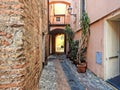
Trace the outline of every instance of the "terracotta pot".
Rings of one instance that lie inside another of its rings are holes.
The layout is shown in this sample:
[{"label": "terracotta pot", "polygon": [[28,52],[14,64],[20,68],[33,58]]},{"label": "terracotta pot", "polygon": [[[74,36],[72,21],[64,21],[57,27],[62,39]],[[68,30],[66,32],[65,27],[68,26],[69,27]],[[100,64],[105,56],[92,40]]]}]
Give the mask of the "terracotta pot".
[{"label": "terracotta pot", "polygon": [[81,63],[77,65],[77,69],[78,73],[85,73],[86,71],[87,66],[86,61],[85,63]]}]

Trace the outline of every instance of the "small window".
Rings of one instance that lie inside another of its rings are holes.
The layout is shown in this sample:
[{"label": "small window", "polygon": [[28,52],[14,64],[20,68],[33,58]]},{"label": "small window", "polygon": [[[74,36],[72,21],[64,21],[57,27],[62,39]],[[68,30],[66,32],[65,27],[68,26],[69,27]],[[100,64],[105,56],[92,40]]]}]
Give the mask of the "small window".
[{"label": "small window", "polygon": [[56,17],[56,21],[60,21],[60,17]]}]

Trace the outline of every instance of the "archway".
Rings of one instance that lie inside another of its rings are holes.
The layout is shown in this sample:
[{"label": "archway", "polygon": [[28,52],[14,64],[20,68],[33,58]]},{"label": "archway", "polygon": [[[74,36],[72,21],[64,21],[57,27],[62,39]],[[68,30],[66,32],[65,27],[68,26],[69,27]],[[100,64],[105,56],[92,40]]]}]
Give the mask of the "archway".
[{"label": "archway", "polygon": [[50,44],[51,54],[62,54],[66,52],[66,36],[63,29],[55,29],[50,32],[51,39],[50,40]]},{"label": "archway", "polygon": [[65,36],[64,34],[57,34],[55,37],[55,52],[58,53],[64,53],[64,42],[65,38],[64,40]]}]

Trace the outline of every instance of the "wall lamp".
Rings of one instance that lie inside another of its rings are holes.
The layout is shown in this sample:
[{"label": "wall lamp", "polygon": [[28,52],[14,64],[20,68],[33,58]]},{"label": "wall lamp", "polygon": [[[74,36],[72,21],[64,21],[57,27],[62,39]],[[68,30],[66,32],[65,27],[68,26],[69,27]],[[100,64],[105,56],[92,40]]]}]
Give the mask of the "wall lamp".
[{"label": "wall lamp", "polygon": [[69,14],[74,16],[75,18],[76,16],[76,14],[72,14],[72,7],[70,5],[68,8],[68,12]]}]

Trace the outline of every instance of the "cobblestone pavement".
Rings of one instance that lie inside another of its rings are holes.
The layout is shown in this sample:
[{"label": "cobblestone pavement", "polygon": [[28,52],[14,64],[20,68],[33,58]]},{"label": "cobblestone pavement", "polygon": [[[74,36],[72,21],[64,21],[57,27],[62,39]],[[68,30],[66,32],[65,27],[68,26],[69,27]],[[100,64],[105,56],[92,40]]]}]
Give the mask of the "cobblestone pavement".
[{"label": "cobblestone pavement", "polygon": [[57,56],[50,56],[49,59],[48,65],[44,67],[40,80],[40,90],[116,90],[112,88],[114,87],[112,87],[107,83],[101,79],[97,77],[89,70],[86,71],[86,73],[78,73],[75,66],[70,60],[66,59],[65,55],[61,55]]},{"label": "cobblestone pavement", "polygon": [[[79,79],[81,85],[82,84],[85,88],[85,90],[116,90],[114,89],[113,88],[113,87],[101,79],[97,77],[89,70],[86,71],[86,73],[78,73],[74,64],[72,64],[72,62],[70,60],[66,59],[65,60],[61,62],[61,64],[65,64],[66,66],[67,67],[68,67],[70,72],[73,73],[74,73],[75,77]],[[78,89],[81,90],[83,89]],[[74,88],[73,90],[75,90]]]},{"label": "cobblestone pavement", "polygon": [[48,65],[45,66],[42,72],[42,74],[40,80],[40,90],[56,90],[56,81],[55,77],[56,79],[55,72],[55,68],[53,64],[54,63],[50,61],[48,64]]},{"label": "cobblestone pavement", "polygon": [[61,61],[61,64],[65,74],[68,82],[70,86],[71,90],[85,90],[85,87],[84,86],[75,75],[70,69],[70,67],[65,63],[63,62],[65,61]]},{"label": "cobblestone pavement", "polygon": [[45,66],[42,72],[42,74],[40,78],[40,82],[39,80],[40,83],[39,88],[40,86],[40,90],[70,90],[69,85],[67,82],[66,78],[63,71],[59,61],[58,59],[54,57],[50,57],[49,60],[48,64]]}]

